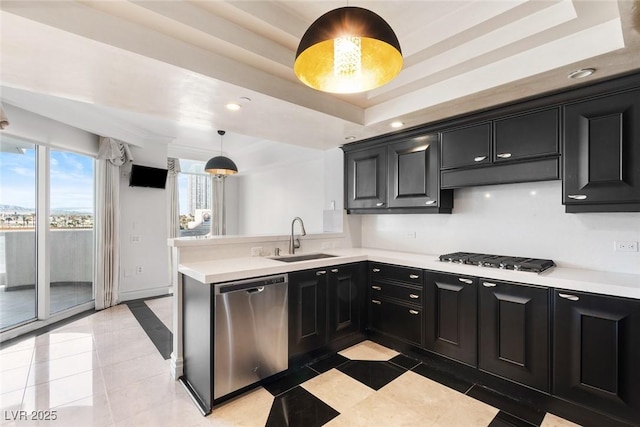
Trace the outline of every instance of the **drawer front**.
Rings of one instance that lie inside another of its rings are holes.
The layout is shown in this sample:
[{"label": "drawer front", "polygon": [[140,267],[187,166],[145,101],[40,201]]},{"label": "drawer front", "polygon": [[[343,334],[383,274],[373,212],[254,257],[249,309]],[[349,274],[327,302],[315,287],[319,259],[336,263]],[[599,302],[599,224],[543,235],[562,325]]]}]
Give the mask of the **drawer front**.
[{"label": "drawer front", "polygon": [[410,343],[422,346],[423,328],[423,310],[418,308],[392,302],[370,298],[371,325],[372,329]]},{"label": "drawer front", "polygon": [[391,298],[401,300],[407,303],[413,304],[422,305],[422,289],[394,284],[383,281],[378,281],[372,280],[370,287],[370,294],[372,299],[387,298]]},{"label": "drawer front", "polygon": [[369,272],[372,283],[379,279],[389,280],[399,282],[414,284],[421,286],[423,282],[423,271],[419,269],[397,266],[388,264],[374,263],[370,263],[370,268]]}]

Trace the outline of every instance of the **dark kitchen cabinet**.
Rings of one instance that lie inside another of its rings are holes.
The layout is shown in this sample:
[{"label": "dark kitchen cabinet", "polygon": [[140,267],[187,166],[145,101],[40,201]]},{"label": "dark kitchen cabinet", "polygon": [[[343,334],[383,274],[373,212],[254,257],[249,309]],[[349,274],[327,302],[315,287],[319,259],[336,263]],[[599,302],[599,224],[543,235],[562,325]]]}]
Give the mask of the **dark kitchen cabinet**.
[{"label": "dark kitchen cabinet", "polygon": [[554,308],[553,395],[581,404],[594,410],[614,415],[630,421],[636,425],[640,423],[640,301],[636,300],[560,290],[554,290]]},{"label": "dark kitchen cabinet", "polygon": [[423,298],[423,270],[378,263],[369,263],[369,327],[373,330],[411,344],[423,346],[424,311]]},{"label": "dark kitchen cabinet", "polygon": [[508,283],[492,280],[480,279],[479,294],[479,324],[478,365],[481,370],[492,373],[545,392],[549,392],[549,342],[550,338],[549,321],[549,293],[547,288]]},{"label": "dark kitchen cabinet", "polygon": [[491,122],[487,122],[459,129],[449,130],[442,132],[441,167],[443,169],[456,168],[464,166],[477,165],[491,162]]},{"label": "dark kitchen cabinet", "polygon": [[364,313],[363,306],[365,299],[365,288],[364,284],[365,270],[365,263],[359,263],[336,266],[328,269],[328,296],[329,300],[328,305],[328,336],[329,342],[351,334],[359,332],[363,324],[362,318]]},{"label": "dark kitchen cabinet", "polygon": [[387,146],[379,146],[363,150],[350,152],[345,154],[345,189],[346,205],[347,209],[379,208],[387,206]]},{"label": "dark kitchen cabinet", "polygon": [[494,140],[493,161],[499,163],[544,156],[557,156],[560,148],[560,142],[559,135],[560,131],[559,114],[559,108],[548,109],[500,119],[494,121]]},{"label": "dark kitchen cabinet", "polygon": [[315,269],[291,273],[289,275],[289,357],[301,355],[317,349],[325,345],[327,341],[327,269]]},{"label": "dark kitchen cabinet", "polygon": [[477,366],[476,348],[477,338],[477,278],[445,273],[427,272],[425,276],[425,298],[426,302],[425,311],[425,347],[429,350],[472,366]]},{"label": "dark kitchen cabinet", "polygon": [[640,211],[640,89],[629,91],[566,105],[564,111],[564,159],[563,202],[569,212]]}]

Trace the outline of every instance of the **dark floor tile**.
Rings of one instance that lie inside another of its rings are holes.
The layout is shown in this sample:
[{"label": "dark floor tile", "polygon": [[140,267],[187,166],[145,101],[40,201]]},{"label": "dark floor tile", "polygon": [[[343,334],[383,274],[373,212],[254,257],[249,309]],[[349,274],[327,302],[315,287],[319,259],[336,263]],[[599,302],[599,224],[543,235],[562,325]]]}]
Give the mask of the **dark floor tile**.
[{"label": "dark floor tile", "polygon": [[492,421],[488,427],[536,427],[536,425],[530,423],[513,416],[505,412],[500,411]]},{"label": "dark floor tile", "polygon": [[172,333],[147,305],[142,301],[135,301],[126,303],[132,313],[165,360],[171,357],[173,338]]},{"label": "dark floor tile", "polygon": [[450,374],[439,370],[421,363],[421,364],[413,368],[412,371],[432,380],[437,382],[462,393],[466,393],[473,385],[473,383]]},{"label": "dark floor tile", "polygon": [[317,361],[308,366],[317,372],[322,373],[326,372],[343,364],[351,360],[337,353],[336,353]]},{"label": "dark floor tile", "polygon": [[402,354],[399,354],[388,361],[394,364],[409,370],[413,369],[415,367],[420,364],[420,361],[413,359]]},{"label": "dark floor tile", "polygon": [[475,384],[467,393],[467,395],[495,407],[508,414],[519,419],[534,425],[539,426],[545,416],[546,412],[540,409],[535,408],[489,389]]},{"label": "dark floor tile", "polygon": [[370,361],[352,360],[336,368],[337,369],[373,389],[378,390],[386,385],[405,372],[406,370],[390,363],[386,361]]},{"label": "dark floor tile", "polygon": [[274,396],[277,396],[290,390],[308,380],[318,375],[317,372],[307,367],[302,368],[288,373],[284,376],[279,378],[274,381],[263,384],[263,387]]},{"label": "dark floor tile", "polygon": [[272,405],[267,422],[265,427],[318,427],[323,425],[340,414],[338,412],[301,387],[295,387],[289,391],[276,397]]}]

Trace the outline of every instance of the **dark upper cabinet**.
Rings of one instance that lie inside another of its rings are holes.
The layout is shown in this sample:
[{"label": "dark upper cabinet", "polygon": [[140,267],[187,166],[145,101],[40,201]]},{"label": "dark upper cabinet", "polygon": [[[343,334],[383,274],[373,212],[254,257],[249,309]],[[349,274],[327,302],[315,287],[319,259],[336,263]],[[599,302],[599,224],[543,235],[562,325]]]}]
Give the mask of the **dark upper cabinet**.
[{"label": "dark upper cabinet", "polygon": [[364,284],[365,270],[365,263],[359,263],[357,264],[351,264],[335,266],[328,270],[328,314],[329,341],[360,331],[362,326],[363,304],[365,301],[365,288]]},{"label": "dark upper cabinet", "polygon": [[491,123],[487,122],[459,129],[449,130],[442,132],[442,154],[441,169],[457,168],[465,166],[482,164],[491,162]]},{"label": "dark upper cabinet", "polygon": [[346,153],[345,160],[346,164],[345,169],[345,193],[347,209],[379,208],[387,206],[387,146],[375,147],[368,149]]},{"label": "dark upper cabinet", "polygon": [[327,341],[327,269],[318,269],[289,273],[289,357],[301,355],[312,351],[325,345]]},{"label": "dark upper cabinet", "polygon": [[640,90],[634,90],[567,105],[564,110],[565,117],[563,202],[568,212],[627,211],[640,211]]},{"label": "dark upper cabinet", "polygon": [[629,420],[635,425],[640,425],[640,301],[571,291],[555,290],[553,353],[553,394],[596,410]]},{"label": "dark upper cabinet", "polygon": [[549,321],[549,293],[547,288],[507,283],[493,280],[480,279],[479,294],[479,310],[478,365],[481,370],[489,372],[545,392],[549,392],[549,342],[550,338]]},{"label": "dark upper cabinet", "polygon": [[559,108],[545,110],[529,113],[522,115],[500,119],[494,121],[494,140],[493,161],[498,163],[544,156],[553,156],[559,153],[560,145]]},{"label": "dark upper cabinet", "polygon": [[428,272],[425,276],[425,298],[426,302],[425,311],[425,347],[434,352],[473,366],[477,365],[476,349],[477,339],[477,278],[452,274]]},{"label": "dark upper cabinet", "polygon": [[438,170],[438,133],[433,133],[409,140],[388,144],[388,181],[389,207],[420,207],[437,205],[439,194],[438,174],[432,172]]}]

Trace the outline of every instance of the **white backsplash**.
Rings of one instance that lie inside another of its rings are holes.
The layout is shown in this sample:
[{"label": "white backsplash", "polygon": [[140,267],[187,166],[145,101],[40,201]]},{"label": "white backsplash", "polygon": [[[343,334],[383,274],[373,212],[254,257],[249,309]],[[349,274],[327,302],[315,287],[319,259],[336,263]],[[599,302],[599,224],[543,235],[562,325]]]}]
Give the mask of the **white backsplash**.
[{"label": "white backsplash", "polygon": [[430,254],[442,254],[457,251],[463,251],[553,259],[558,266],[616,272],[640,274],[640,252],[614,252],[614,240],[640,241],[640,213],[606,213],[566,214],[562,202],[562,187],[560,181],[543,182],[479,187],[455,190],[453,214],[377,215],[362,216],[362,247],[375,248]]}]

